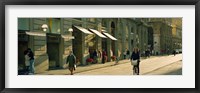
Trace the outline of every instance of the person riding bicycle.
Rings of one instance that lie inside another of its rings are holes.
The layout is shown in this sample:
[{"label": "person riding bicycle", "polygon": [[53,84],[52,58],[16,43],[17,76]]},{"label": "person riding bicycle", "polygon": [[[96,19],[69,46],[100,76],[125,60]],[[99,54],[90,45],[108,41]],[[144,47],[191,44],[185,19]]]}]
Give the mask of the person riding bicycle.
[{"label": "person riding bicycle", "polygon": [[133,74],[137,73],[135,74],[139,75],[139,69],[140,57],[140,53],[138,48],[134,48],[134,49],[131,56],[131,62],[137,61],[136,62],[138,63],[134,64],[133,65],[133,71],[134,69]]}]

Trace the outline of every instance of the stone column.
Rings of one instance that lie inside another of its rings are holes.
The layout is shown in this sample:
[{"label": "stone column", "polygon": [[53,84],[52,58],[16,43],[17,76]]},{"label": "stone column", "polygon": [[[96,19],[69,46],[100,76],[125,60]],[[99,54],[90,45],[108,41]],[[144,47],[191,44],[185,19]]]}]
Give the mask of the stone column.
[{"label": "stone column", "polygon": [[154,52],[160,54],[160,27],[159,23],[154,23],[153,26],[153,36],[154,48]]},{"label": "stone column", "polygon": [[[48,70],[49,66],[49,61],[48,57],[47,52],[46,37],[36,36],[30,36],[30,41],[31,39],[30,44],[31,42],[30,46],[32,47],[30,47],[32,50],[34,54],[35,60],[35,73],[44,72],[42,71]],[[42,24],[46,24],[47,22],[45,18],[33,18],[35,19],[31,19],[31,25],[32,23],[31,30],[32,31],[39,31],[43,32],[44,31],[40,28]]]},{"label": "stone column", "polygon": [[[111,61],[111,57],[110,59],[111,55],[110,51],[111,49],[111,44],[112,46],[111,41],[111,39],[109,37],[107,40],[107,51],[106,49],[107,53],[107,55],[108,61],[107,59],[108,62]],[[107,23],[106,28],[107,33],[111,34],[111,28],[110,24],[108,24]],[[108,22],[110,23],[112,22]]]},{"label": "stone column", "polygon": [[118,45],[120,40],[119,39],[119,34],[118,36],[120,29],[119,20],[115,21],[118,22],[116,24],[115,31],[115,35],[114,36],[117,40],[115,42],[115,56],[118,57],[119,56],[118,49],[119,51],[119,46]]},{"label": "stone column", "polygon": [[125,44],[126,36],[125,38],[126,28],[125,27],[126,25],[123,19],[122,22],[122,52],[121,50],[122,56],[125,50],[126,50]]},{"label": "stone column", "polygon": [[[72,44],[73,46],[72,39],[66,39],[68,38],[64,39],[63,44],[64,42],[63,48],[64,46],[63,53],[63,57],[62,55],[63,63],[63,68],[66,68],[68,66],[66,65],[65,65],[68,54],[69,56],[69,51],[73,50],[72,49]],[[71,28],[72,28],[72,20],[68,18],[63,18],[65,19],[61,19],[63,20],[63,24],[61,25],[63,25],[62,30],[63,28],[63,35],[65,32],[65,36],[66,34],[72,36],[72,32],[69,32],[68,29]]]},{"label": "stone column", "polygon": [[128,49],[130,52],[132,47],[131,46],[131,40],[132,36],[131,31],[131,26],[129,25],[129,21],[127,25],[128,27]]},{"label": "stone column", "polygon": [[[89,55],[84,53],[86,52],[84,51],[89,51],[88,50],[89,49],[85,48],[86,44],[85,46],[86,42],[85,44],[86,37],[85,39],[86,34],[85,33],[81,33],[82,38],[81,36],[80,39],[81,37],[81,48],[80,46],[81,50],[80,53],[81,51],[81,56],[80,60],[83,65],[86,65],[87,64],[86,61],[85,55]],[[82,20],[84,23],[83,22],[82,27],[87,28],[86,19],[87,18],[82,18]],[[85,49],[86,49],[86,50],[85,50]]]},{"label": "stone column", "polygon": [[132,48],[137,47],[137,42],[136,38],[137,32],[137,27],[135,23],[134,22],[133,28],[134,32],[133,39],[134,37],[133,41],[134,39],[134,45],[133,43],[134,47]]}]

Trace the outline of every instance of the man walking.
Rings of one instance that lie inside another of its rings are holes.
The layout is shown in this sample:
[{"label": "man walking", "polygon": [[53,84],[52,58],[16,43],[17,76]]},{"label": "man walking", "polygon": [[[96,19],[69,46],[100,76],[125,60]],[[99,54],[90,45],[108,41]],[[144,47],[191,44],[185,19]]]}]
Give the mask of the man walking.
[{"label": "man walking", "polygon": [[70,53],[67,58],[66,64],[70,63],[69,64],[68,66],[72,76],[73,74],[74,69],[75,70],[76,61],[76,57],[74,55],[72,51],[70,51]]}]

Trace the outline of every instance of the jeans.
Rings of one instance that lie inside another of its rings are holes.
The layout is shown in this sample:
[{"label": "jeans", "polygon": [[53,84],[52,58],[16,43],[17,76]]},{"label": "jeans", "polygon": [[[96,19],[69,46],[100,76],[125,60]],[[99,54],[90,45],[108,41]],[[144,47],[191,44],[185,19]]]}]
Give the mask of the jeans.
[{"label": "jeans", "polygon": [[35,71],[34,66],[34,60],[30,60],[30,73],[34,74]]}]

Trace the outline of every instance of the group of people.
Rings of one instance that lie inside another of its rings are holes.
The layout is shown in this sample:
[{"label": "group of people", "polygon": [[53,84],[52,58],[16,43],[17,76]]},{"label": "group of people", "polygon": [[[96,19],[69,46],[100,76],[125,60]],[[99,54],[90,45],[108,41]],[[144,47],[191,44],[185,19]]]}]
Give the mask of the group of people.
[{"label": "group of people", "polygon": [[32,74],[36,73],[35,72],[34,65],[34,54],[30,48],[29,48],[24,51],[25,59],[25,67],[26,65],[25,71],[26,69],[25,74],[29,75]]},{"label": "group of people", "polygon": [[[139,75],[139,71],[140,57],[140,52],[138,48],[134,48],[134,49],[130,57],[131,62],[136,61],[137,63],[136,64],[132,64],[133,66],[133,74],[135,74]],[[67,65],[68,63],[68,68],[70,71],[72,76],[75,69],[76,71],[76,58],[72,51],[70,51],[70,53],[67,58],[66,63]],[[105,59],[106,53],[105,51],[102,51],[102,63],[105,63]],[[101,56],[101,52],[100,54],[98,50],[98,55]]]},{"label": "group of people", "polygon": [[[30,48],[28,48],[28,49],[24,51],[25,59],[26,70],[26,74],[33,74],[35,73],[34,64],[34,54]],[[131,56],[130,59],[132,61],[137,61],[137,64],[135,65],[133,65],[133,71],[134,69],[133,74],[137,73],[135,74],[139,75],[139,70],[140,56],[139,49],[135,48],[134,47],[134,51],[133,51]],[[74,54],[73,55],[73,51],[70,51],[70,53],[67,58],[66,63],[67,65],[68,63],[68,68],[70,71],[72,76],[75,69],[76,71],[76,58]],[[106,53],[105,51],[102,51],[102,63],[105,63],[105,59]],[[101,55],[101,54],[98,50],[98,54],[100,57]],[[97,53],[93,53],[96,55]],[[98,56],[94,56],[96,57]]]},{"label": "group of people", "polygon": [[[91,51],[90,49],[89,54],[90,52],[90,58],[92,58],[94,60],[93,63],[98,63],[99,59],[101,59],[102,55],[100,50],[99,49],[97,53],[97,50],[96,50]],[[106,54],[103,54],[103,58],[105,55]],[[102,63],[103,63],[103,62],[102,61]]]}]

